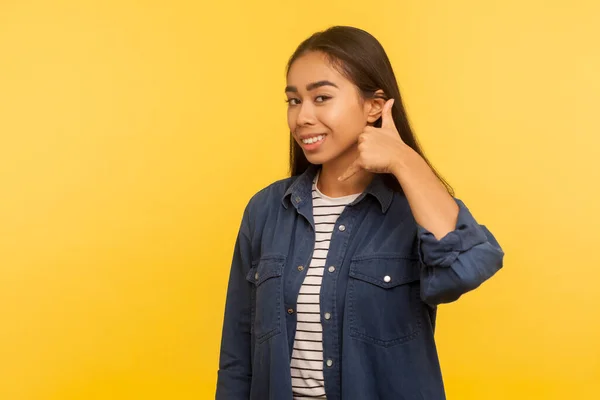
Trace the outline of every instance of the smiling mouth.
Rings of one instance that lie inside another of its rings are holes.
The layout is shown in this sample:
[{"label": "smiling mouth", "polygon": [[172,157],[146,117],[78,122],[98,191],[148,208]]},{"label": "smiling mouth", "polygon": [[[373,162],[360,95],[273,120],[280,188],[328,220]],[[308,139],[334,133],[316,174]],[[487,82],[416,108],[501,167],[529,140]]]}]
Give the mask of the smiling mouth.
[{"label": "smiling mouth", "polygon": [[320,142],[324,139],[325,135],[319,135],[314,137],[303,139],[301,139],[301,142],[306,145],[313,144]]}]

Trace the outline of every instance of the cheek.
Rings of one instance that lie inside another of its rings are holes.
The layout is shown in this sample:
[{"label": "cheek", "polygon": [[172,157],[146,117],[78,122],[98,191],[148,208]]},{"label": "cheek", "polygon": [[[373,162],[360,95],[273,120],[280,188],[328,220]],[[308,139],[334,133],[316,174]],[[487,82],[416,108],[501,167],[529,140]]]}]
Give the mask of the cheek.
[{"label": "cheek", "polygon": [[328,107],[324,107],[319,109],[317,116],[319,122],[326,126],[330,130],[335,133],[339,131],[344,129],[344,125],[346,124],[347,114],[347,109],[341,105],[336,104]]},{"label": "cheek", "polygon": [[337,107],[333,107],[326,112],[322,117],[321,121],[329,127],[336,135],[351,138],[360,134],[366,125],[366,121],[361,108],[354,105],[349,105],[345,104]]}]

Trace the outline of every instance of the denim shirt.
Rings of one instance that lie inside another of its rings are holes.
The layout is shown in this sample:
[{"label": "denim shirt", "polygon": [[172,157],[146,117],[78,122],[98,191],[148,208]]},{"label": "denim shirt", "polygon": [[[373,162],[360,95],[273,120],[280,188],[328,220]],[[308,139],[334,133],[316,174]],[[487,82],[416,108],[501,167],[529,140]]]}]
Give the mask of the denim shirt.
[{"label": "denim shirt", "polygon": [[[329,400],[445,400],[443,381],[434,340],[435,317],[438,304],[452,302],[465,293],[476,288],[502,267],[504,252],[487,227],[478,224],[462,201],[455,199],[460,209],[455,229],[440,240],[415,221],[405,195],[388,187],[381,175],[376,175],[367,189],[343,211],[335,225],[330,244],[320,295],[323,336],[323,369],[325,389]],[[296,300],[314,249],[315,233],[312,210],[312,182],[318,167],[312,166],[302,175],[276,182],[257,193],[245,208],[235,247],[227,292],[216,393],[217,400],[292,400],[292,391],[290,365],[296,326]]]}]

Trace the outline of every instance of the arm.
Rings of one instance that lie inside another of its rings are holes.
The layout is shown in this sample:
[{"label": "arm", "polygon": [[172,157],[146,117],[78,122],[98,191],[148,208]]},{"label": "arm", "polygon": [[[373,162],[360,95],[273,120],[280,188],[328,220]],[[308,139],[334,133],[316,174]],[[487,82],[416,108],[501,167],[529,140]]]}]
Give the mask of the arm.
[{"label": "arm", "polygon": [[216,393],[216,400],[245,400],[249,399],[252,373],[251,358],[251,285],[245,278],[251,265],[251,243],[249,237],[249,232],[247,212],[245,212],[236,242],[231,268],[227,292],[221,344],[220,357]]},{"label": "arm", "polygon": [[422,157],[411,148],[403,144],[399,149],[399,153],[396,157],[392,172],[401,185],[409,203],[413,215],[418,225],[422,226],[430,232],[438,239],[442,238],[454,229],[457,221],[459,208],[454,200],[445,187]]},{"label": "arm", "polygon": [[495,238],[486,227],[478,224],[465,205],[459,200],[452,197],[427,164],[415,151],[406,145],[394,168],[393,172],[401,185],[410,205],[412,213],[417,223],[417,236],[420,260],[423,266],[421,273],[421,294],[423,301],[433,306],[442,303],[454,302],[463,294],[476,288],[492,276],[502,267],[504,253]]},{"label": "arm", "polygon": [[[419,256],[423,265],[421,273],[421,294],[423,301],[431,305],[454,301],[468,291],[477,287],[501,268],[504,253],[490,232],[476,222],[464,204],[452,197],[422,157],[403,142],[393,120],[392,112],[393,98],[386,102],[381,111],[381,128],[367,126],[358,139],[358,157],[338,180],[346,180],[362,169],[376,173],[392,173],[400,183],[409,203],[413,215],[418,226],[418,236]],[[373,106],[374,113],[378,110]]]}]

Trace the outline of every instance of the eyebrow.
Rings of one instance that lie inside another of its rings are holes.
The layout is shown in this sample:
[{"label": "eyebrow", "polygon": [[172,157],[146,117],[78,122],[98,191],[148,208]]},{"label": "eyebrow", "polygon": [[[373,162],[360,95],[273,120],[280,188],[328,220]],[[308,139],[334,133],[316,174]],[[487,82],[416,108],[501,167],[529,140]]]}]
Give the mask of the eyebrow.
[{"label": "eyebrow", "polygon": [[[311,83],[306,86],[306,90],[309,91],[325,86],[331,86],[339,89],[337,85],[330,81],[324,80],[316,82],[312,83]],[[285,91],[286,92],[292,92],[297,93],[298,89],[294,86],[286,86]]]}]

